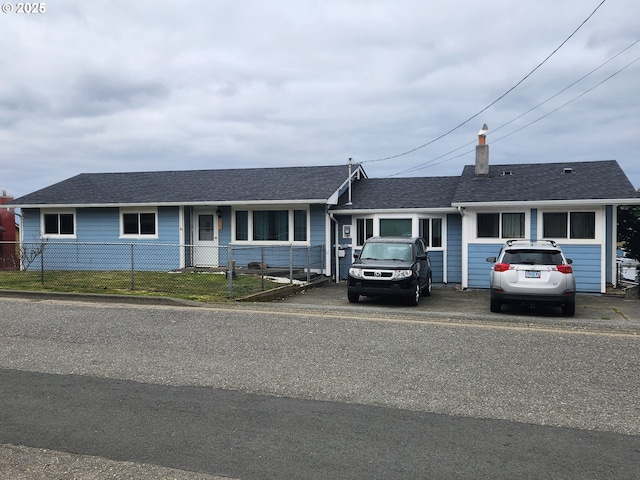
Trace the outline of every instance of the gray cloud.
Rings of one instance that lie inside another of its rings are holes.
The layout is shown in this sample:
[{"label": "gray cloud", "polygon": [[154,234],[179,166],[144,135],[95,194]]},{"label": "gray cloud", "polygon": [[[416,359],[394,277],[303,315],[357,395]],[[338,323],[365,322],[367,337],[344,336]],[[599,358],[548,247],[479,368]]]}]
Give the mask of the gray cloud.
[{"label": "gray cloud", "polygon": [[[80,172],[334,164],[345,162],[350,157],[363,162],[370,176],[387,176],[414,167],[413,175],[457,175],[473,158],[472,147],[458,148],[472,142],[483,122],[490,126],[491,163],[512,163],[618,159],[636,187],[640,186],[639,143],[640,104],[636,101],[640,61],[606,82],[606,78],[640,56],[638,44],[570,89],[502,129],[495,130],[555,94],[637,40],[640,4],[632,0],[607,1],[572,39],[516,90],[461,128],[424,148],[390,161],[371,161],[409,151],[442,135],[488,105],[538,65],[588,16],[600,2],[542,0],[534,4],[507,1],[481,2],[462,0],[431,4],[407,0],[287,1],[133,2],[111,1],[76,2],[62,0],[47,4],[46,14],[1,16],[0,41],[9,48],[0,49],[0,159],[12,168],[3,168],[0,184],[19,196]],[[595,89],[576,100],[569,101],[591,88]]]}]

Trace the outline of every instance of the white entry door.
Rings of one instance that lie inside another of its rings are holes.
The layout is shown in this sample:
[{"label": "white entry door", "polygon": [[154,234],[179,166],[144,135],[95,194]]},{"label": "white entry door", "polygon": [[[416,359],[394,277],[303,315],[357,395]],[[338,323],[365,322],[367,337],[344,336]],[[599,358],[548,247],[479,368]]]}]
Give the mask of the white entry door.
[{"label": "white entry door", "polygon": [[195,239],[195,253],[194,257],[196,266],[203,267],[218,267],[218,224],[215,212],[203,211],[196,213],[195,226],[196,226]]}]

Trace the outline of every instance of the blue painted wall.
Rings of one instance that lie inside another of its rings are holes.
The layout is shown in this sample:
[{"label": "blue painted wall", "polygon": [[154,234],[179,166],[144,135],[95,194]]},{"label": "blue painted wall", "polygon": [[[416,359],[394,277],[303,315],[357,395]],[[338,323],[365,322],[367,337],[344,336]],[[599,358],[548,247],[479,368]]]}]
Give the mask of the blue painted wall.
[{"label": "blue painted wall", "polygon": [[601,269],[601,249],[600,245],[580,245],[562,244],[560,245],[566,258],[570,258],[574,261],[572,265],[576,282],[576,288],[578,292],[601,292],[600,281],[602,272]]},{"label": "blue painted wall", "polygon": [[486,258],[492,256],[498,256],[502,243],[494,244],[470,244],[468,247],[468,257],[469,261],[468,274],[468,288],[490,288],[490,273],[493,263],[486,263]]},{"label": "blue painted wall", "polygon": [[448,283],[462,283],[462,217],[457,214],[447,214],[447,244],[446,246],[448,277],[447,279]]}]

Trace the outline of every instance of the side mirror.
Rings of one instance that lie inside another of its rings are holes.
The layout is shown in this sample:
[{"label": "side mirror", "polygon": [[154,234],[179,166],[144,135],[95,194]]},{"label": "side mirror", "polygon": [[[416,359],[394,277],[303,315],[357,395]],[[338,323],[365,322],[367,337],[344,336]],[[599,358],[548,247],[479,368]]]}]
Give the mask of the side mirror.
[{"label": "side mirror", "polygon": [[570,258],[565,259],[567,260],[567,264],[572,264],[573,262],[574,261]]},{"label": "side mirror", "polygon": [[491,257],[486,257],[486,262],[491,263],[495,263],[497,259],[495,256],[489,256]]},{"label": "side mirror", "polygon": [[354,257],[352,258],[357,259],[360,257],[360,253],[355,253],[354,251],[353,256]]}]

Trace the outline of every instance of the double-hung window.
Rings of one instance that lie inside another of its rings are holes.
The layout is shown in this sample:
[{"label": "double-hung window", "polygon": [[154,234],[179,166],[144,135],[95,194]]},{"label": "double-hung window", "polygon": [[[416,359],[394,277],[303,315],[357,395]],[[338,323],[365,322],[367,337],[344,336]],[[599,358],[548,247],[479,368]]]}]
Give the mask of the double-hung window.
[{"label": "double-hung window", "polygon": [[42,215],[43,229],[43,235],[48,236],[75,237],[76,232],[75,219],[75,212],[53,212],[51,213],[45,213]]}]

